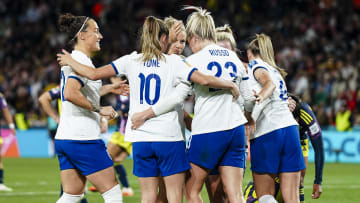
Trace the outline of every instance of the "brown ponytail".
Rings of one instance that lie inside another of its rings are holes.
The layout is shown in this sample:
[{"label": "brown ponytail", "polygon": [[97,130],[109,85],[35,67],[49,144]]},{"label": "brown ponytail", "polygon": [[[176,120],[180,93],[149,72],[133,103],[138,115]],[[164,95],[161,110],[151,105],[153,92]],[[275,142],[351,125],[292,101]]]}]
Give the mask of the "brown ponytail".
[{"label": "brown ponytail", "polygon": [[284,78],[285,78],[287,74],[285,70],[277,66],[274,59],[274,52],[272,44],[270,37],[263,33],[259,34],[256,34],[256,38],[249,43],[248,48],[254,55],[259,55],[262,60],[278,70],[282,76]]},{"label": "brown ponytail", "polygon": [[143,56],[142,57],[142,61],[148,61],[152,59],[154,56],[157,60],[161,60],[165,58],[162,52],[161,47],[160,39],[163,34],[168,35],[169,33],[167,26],[165,25],[163,21],[153,16],[148,16],[145,21],[143,27],[141,39],[141,48]]}]

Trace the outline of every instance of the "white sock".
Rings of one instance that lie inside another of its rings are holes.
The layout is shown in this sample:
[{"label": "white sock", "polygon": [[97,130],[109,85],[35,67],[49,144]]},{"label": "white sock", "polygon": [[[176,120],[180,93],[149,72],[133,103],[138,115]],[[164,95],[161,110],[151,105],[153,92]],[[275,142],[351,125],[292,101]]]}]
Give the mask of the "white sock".
[{"label": "white sock", "polygon": [[77,195],[73,195],[63,192],[62,196],[58,199],[56,203],[78,203],[84,195],[85,194]]},{"label": "white sock", "polygon": [[270,195],[264,195],[260,197],[258,201],[260,203],[277,203],[276,198],[275,200],[274,196]]},{"label": "white sock", "polygon": [[102,195],[105,201],[105,203],[122,203],[122,194],[119,183],[117,185],[102,194]]}]

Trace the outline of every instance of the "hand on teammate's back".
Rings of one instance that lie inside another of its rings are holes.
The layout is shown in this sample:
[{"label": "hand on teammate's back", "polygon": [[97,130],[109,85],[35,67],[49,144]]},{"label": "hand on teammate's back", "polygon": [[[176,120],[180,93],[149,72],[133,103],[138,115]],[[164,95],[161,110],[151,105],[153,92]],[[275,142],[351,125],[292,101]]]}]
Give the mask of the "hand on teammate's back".
[{"label": "hand on teammate's back", "polygon": [[72,58],[70,54],[70,53],[63,49],[62,50],[63,54],[59,53],[57,55],[57,59],[58,63],[62,66],[66,66],[69,65],[70,61],[71,59],[72,61]]},{"label": "hand on teammate's back", "polygon": [[233,96],[234,100],[237,100],[240,94],[240,92],[238,87],[235,83],[231,83],[233,84],[231,89],[231,93]]},{"label": "hand on teammate's back", "polygon": [[255,92],[257,91],[253,90],[255,98],[255,101],[259,103],[261,103],[264,99],[265,98],[261,95]]},{"label": "hand on teammate's back", "polygon": [[292,100],[292,97],[289,97],[288,100],[289,103],[288,106],[291,112],[293,112],[295,110],[296,106],[296,102],[293,98]]}]

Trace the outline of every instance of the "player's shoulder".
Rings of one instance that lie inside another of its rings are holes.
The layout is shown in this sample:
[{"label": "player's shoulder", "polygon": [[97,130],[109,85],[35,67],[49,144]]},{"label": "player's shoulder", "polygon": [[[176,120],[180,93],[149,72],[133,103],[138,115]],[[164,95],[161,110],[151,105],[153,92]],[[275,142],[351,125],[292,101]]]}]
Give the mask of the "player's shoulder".
[{"label": "player's shoulder", "polygon": [[73,50],[71,54],[71,55],[75,60],[84,62],[85,61],[89,61],[90,59],[87,55],[82,52],[77,50]]}]

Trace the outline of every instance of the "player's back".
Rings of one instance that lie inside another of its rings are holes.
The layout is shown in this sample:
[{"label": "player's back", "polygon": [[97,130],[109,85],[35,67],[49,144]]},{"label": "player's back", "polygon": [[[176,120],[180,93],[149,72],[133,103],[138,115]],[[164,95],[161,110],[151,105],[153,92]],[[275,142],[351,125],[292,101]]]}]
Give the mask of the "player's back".
[{"label": "player's back", "polygon": [[[195,84],[194,86],[195,94],[195,98],[194,117],[192,123],[192,134],[200,134],[210,132],[221,131],[231,129],[247,122],[240,105],[235,100],[234,102],[229,90],[221,90]],[[245,73],[245,68],[234,52],[214,44],[205,47],[200,51],[187,58],[187,61],[194,66],[202,73],[207,75],[211,75],[222,78],[226,80],[233,80],[237,77],[243,77]]]},{"label": "player's back", "polygon": [[[76,105],[71,102],[66,100],[64,96],[64,91],[66,83],[69,79],[74,79],[78,81],[82,86],[80,91],[91,103],[98,104],[100,103],[100,89],[102,85],[101,80],[93,81],[77,75],[70,66],[65,66],[61,68],[61,80],[60,84],[61,104],[61,109],[60,122],[55,139],[85,140],[89,140],[100,139],[100,115],[97,113],[88,110]],[[91,61],[85,54],[79,51],[74,50],[71,55],[74,59],[83,64],[89,66],[94,67]]]},{"label": "player's back", "polygon": [[254,72],[258,69],[262,69],[266,70],[269,74],[270,78],[275,85],[275,89],[270,97],[263,102],[267,104],[266,105],[256,121],[256,128],[255,135],[251,138],[257,137],[272,131],[278,129],[292,125],[297,125],[297,123],[293,117],[288,107],[288,100],[286,84],[279,71],[265,62],[258,58],[249,62],[249,68],[250,86],[258,93],[262,88],[259,82],[255,79]]},{"label": "player's back", "polygon": [[187,67],[180,57],[175,55],[163,55],[164,59],[158,61],[155,57],[150,60],[144,62],[142,59],[142,54],[133,53],[133,54],[122,57],[116,60],[112,63],[117,74],[125,74],[129,80],[130,92],[130,102],[129,119],[126,128],[126,141],[136,142],[137,141],[178,141],[183,140],[183,138],[178,121],[178,114],[175,110],[170,112],[148,120],[136,130],[131,130],[131,117],[133,113],[142,111],[150,107],[165,98],[171,95],[175,90],[176,85],[182,80],[186,80],[190,71],[190,67]]}]

